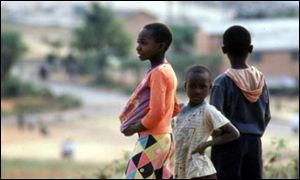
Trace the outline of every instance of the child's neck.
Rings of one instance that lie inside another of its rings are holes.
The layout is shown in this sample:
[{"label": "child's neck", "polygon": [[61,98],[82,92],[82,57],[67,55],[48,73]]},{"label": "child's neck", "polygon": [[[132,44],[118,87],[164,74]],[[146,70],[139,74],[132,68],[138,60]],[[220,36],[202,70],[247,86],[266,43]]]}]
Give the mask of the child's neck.
[{"label": "child's neck", "polygon": [[155,57],[150,59],[151,64],[151,68],[153,68],[163,63],[164,63],[165,57],[165,55],[163,54],[161,54]]},{"label": "child's neck", "polygon": [[232,63],[231,68],[236,69],[245,69],[249,67],[247,64],[233,64]]},{"label": "child's neck", "polygon": [[192,102],[190,101],[188,105],[190,107],[196,107],[201,105],[204,101],[203,99],[202,101],[196,102]]},{"label": "child's neck", "polygon": [[[246,62],[246,58],[248,57],[234,57],[233,59],[233,56],[230,60],[231,64],[231,68],[236,69],[245,69],[249,67]],[[237,62],[239,63],[236,63]]]}]

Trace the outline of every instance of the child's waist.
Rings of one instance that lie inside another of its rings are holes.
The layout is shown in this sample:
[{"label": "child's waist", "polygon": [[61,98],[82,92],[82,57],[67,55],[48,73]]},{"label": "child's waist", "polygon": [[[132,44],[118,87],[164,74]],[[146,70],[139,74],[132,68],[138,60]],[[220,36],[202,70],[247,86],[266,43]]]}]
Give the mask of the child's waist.
[{"label": "child's waist", "polygon": [[140,136],[146,135],[161,134],[172,133],[172,129],[171,125],[167,125],[169,126],[161,126],[161,127],[159,126],[155,127],[155,128],[140,132],[139,135]]}]

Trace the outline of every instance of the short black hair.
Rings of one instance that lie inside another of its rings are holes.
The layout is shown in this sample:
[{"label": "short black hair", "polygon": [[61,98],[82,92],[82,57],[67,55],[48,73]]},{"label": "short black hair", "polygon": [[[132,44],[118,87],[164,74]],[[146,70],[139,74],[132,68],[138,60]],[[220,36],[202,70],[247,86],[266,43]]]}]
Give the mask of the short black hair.
[{"label": "short black hair", "polygon": [[223,36],[223,44],[226,49],[226,51],[232,54],[233,55],[246,55],[251,44],[251,36],[249,32],[246,28],[243,27],[238,25],[234,25],[234,26],[229,27],[225,32]]},{"label": "short black hair", "polygon": [[161,42],[166,43],[166,45],[165,52],[168,49],[172,41],[172,33],[170,29],[164,24],[160,23],[152,23],[144,26],[144,29],[150,30],[152,32],[153,38],[154,38],[156,42],[161,43]]},{"label": "short black hair", "polygon": [[212,81],[212,75],[209,69],[206,67],[202,65],[198,64],[199,65],[194,65],[189,67],[186,72],[185,75],[185,80],[187,83],[190,74],[193,73],[208,73],[209,77],[210,84]]}]

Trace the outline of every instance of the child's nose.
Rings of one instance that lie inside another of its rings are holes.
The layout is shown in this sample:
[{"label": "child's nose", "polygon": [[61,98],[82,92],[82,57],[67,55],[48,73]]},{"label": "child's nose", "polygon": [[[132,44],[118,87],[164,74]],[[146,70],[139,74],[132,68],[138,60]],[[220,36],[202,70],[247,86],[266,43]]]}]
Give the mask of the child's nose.
[{"label": "child's nose", "polygon": [[136,48],[136,51],[141,51],[141,48],[139,44]]},{"label": "child's nose", "polygon": [[202,92],[201,88],[196,88],[195,91],[195,93],[199,93],[198,94]]}]

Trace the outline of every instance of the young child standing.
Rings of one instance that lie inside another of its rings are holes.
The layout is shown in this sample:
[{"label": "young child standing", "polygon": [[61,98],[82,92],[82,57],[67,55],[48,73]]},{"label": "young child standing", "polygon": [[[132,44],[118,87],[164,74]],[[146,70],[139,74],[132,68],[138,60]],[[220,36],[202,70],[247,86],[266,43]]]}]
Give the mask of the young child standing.
[{"label": "young child standing", "polygon": [[226,30],[223,36],[223,45],[222,50],[227,56],[231,64],[231,68],[216,78],[214,82],[211,94],[210,103],[223,113],[237,128],[240,132],[241,136],[236,140],[223,145],[215,146],[212,148],[211,157],[218,173],[218,178],[223,179],[262,179],[262,153],[261,138],[270,119],[269,96],[263,74],[253,66],[249,66],[246,62],[248,54],[252,52],[251,37],[249,32],[243,26],[232,26]]},{"label": "young child standing", "polygon": [[[176,143],[176,155],[175,174],[175,178],[182,179],[190,178],[211,179],[216,179],[216,171],[209,158],[204,153],[204,151],[207,147],[225,143],[235,139],[239,137],[239,132],[214,106],[207,104],[204,99],[208,96],[212,81],[210,72],[206,67],[199,65],[192,66],[187,72],[186,77],[185,88],[189,101],[188,105],[183,107],[174,124],[174,131]],[[217,129],[221,129],[224,133],[220,136],[212,140],[207,141],[212,132]]]},{"label": "young child standing", "polygon": [[147,24],[140,33],[137,41],[138,45],[136,49],[142,61],[149,60],[151,64],[151,67],[146,74],[143,80],[138,86],[130,98],[125,108],[120,116],[121,124],[121,130],[126,136],[130,136],[136,133],[140,134],[133,155],[129,161],[126,171],[126,177],[129,179],[168,179],[173,178],[173,171],[175,144],[172,136],[171,119],[179,112],[179,108],[176,97],[177,80],[174,72],[171,66],[165,58],[165,54],[171,43],[172,39],[172,33],[166,25],[159,23]]}]

